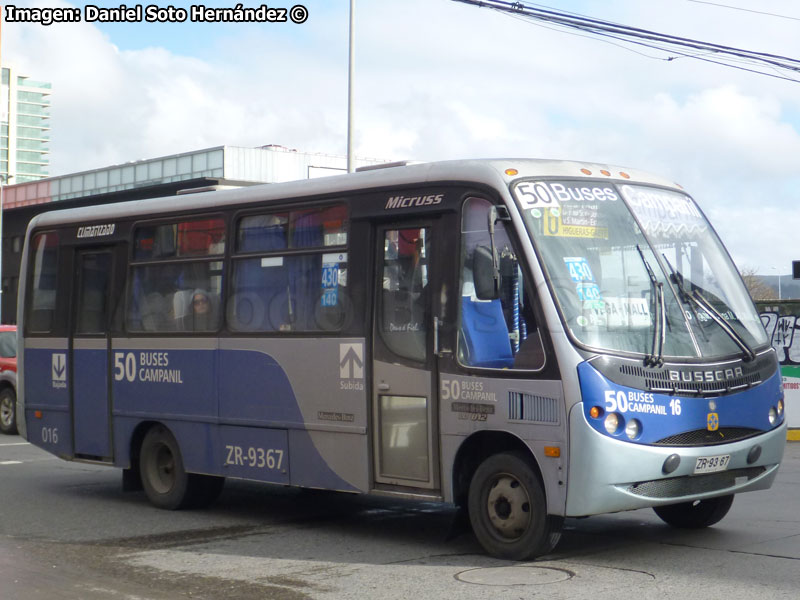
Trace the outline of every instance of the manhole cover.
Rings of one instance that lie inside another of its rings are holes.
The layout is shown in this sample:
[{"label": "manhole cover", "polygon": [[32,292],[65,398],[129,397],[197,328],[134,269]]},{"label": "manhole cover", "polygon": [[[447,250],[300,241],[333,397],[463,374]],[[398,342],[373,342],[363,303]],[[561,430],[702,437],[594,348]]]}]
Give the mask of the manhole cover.
[{"label": "manhole cover", "polygon": [[573,577],[574,573],[568,570],[549,567],[527,566],[515,566],[512,567],[478,568],[462,572],[456,575],[456,579],[463,582],[474,584],[499,586],[545,585],[567,580]]}]

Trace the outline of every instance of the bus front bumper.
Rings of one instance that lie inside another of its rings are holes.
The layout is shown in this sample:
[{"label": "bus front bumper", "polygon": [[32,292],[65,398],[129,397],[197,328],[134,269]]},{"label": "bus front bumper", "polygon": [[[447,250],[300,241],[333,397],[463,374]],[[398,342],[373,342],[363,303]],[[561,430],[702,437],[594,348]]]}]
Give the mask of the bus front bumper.
[{"label": "bus front bumper", "polygon": [[[602,435],[590,427],[585,418],[582,403],[577,403],[570,412],[570,459],[567,494],[566,516],[577,517],[665,505],[769,488],[776,477],[786,443],[786,422],[769,432],[737,442],[701,447],[671,447],[651,446],[625,442]],[[694,471],[699,457],[718,457],[731,456],[724,471],[695,475]],[[677,467],[667,474],[665,464],[670,456],[670,467],[677,461],[672,455],[676,455],[680,458]]]}]

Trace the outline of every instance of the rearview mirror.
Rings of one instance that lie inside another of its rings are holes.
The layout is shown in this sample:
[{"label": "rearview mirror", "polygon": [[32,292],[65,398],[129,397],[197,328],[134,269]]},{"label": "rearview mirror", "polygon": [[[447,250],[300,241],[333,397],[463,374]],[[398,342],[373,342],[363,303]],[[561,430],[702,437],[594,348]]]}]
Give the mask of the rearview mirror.
[{"label": "rearview mirror", "polygon": [[493,300],[500,297],[500,276],[499,272],[496,268],[494,257],[491,249],[485,246],[477,246],[473,254],[473,277],[476,297],[481,300]]}]

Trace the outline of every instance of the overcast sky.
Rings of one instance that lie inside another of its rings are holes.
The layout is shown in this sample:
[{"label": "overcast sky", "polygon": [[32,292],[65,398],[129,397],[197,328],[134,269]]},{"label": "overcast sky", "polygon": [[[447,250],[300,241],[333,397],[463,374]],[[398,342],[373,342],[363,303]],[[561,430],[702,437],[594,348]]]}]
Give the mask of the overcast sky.
[{"label": "overcast sky", "polygon": [[[800,85],[687,58],[668,60],[665,54],[557,31],[493,11],[447,0],[358,0],[356,16],[355,151],[361,157],[427,160],[486,157],[542,157],[595,161],[655,171],[683,185],[706,211],[739,266],[766,274],[791,273],[791,262],[800,256]],[[220,145],[252,146],[278,144],[308,152],[346,153],[347,105],[348,0],[302,0],[309,13],[306,23],[242,24],[107,24],[76,23],[48,25],[2,23],[2,60],[34,79],[52,82],[51,175],[57,175]],[[800,7],[796,1],[696,0],[546,0],[543,5],[665,33],[800,59]],[[63,2],[15,2],[17,6],[85,6]],[[295,0],[278,0],[268,6],[291,8]],[[209,2],[205,6],[235,6],[235,2]],[[101,6],[119,6],[119,2],[97,2]]]}]

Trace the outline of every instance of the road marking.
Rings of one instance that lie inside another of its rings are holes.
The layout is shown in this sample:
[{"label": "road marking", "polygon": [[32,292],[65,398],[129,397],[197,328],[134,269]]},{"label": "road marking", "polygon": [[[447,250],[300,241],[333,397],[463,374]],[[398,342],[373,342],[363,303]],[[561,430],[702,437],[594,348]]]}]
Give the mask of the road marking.
[{"label": "road marking", "polygon": [[7,465],[22,464],[22,462],[20,461],[0,461],[0,465]]},{"label": "road marking", "polygon": [[27,442],[22,442],[20,443],[14,443],[0,444],[0,447],[21,446],[24,445],[29,445],[29,443]]}]

